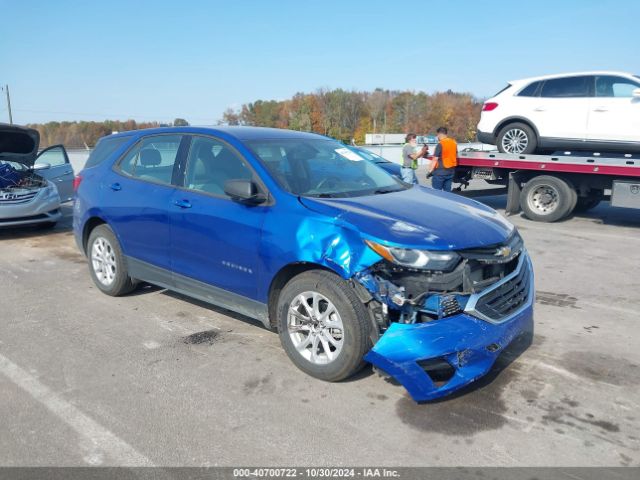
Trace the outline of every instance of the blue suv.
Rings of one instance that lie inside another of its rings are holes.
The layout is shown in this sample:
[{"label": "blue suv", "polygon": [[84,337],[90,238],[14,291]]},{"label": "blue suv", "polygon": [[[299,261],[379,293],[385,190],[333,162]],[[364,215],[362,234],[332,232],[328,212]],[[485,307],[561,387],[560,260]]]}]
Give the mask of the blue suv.
[{"label": "blue suv", "polygon": [[74,230],[77,243],[88,258],[92,279],[102,292],[114,296],[127,294],[142,280],[257,319],[278,332],[284,350],[296,366],[312,376],[329,381],[345,380],[369,362],[402,383],[417,402],[449,394],[487,373],[502,350],[532,326],[533,276],[530,260],[515,227],[491,209],[472,200],[422,187],[407,185],[344,145],[320,135],[276,129],[241,127],[200,128],[176,127],[122,133],[102,138],[75,182]]}]

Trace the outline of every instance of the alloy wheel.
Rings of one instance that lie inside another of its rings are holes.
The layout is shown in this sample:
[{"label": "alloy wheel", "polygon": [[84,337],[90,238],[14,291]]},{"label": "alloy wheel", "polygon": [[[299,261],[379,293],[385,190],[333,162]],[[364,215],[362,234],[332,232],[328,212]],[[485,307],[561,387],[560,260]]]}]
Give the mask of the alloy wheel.
[{"label": "alloy wheel", "polygon": [[529,139],[527,133],[523,130],[518,128],[514,128],[507,131],[504,135],[502,139],[502,145],[503,149],[506,153],[517,154],[524,152],[529,144]]},{"label": "alloy wheel", "polygon": [[106,286],[110,286],[115,280],[117,272],[117,267],[114,249],[109,241],[103,237],[97,237],[92,244],[91,253],[91,259],[93,270],[99,282]]},{"label": "alloy wheel", "polygon": [[344,326],[339,313],[333,303],[325,296],[317,292],[307,291],[296,296],[289,306],[287,326],[289,335],[297,352],[308,361],[314,364],[323,365],[330,363],[339,356],[344,344]]}]

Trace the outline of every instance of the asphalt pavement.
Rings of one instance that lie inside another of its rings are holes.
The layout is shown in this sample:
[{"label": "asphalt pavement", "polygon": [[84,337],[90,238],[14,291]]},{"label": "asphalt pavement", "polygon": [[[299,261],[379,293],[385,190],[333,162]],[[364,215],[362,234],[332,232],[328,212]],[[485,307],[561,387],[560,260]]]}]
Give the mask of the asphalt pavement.
[{"label": "asphalt pavement", "polygon": [[[70,206],[65,208],[65,219],[53,230],[23,229],[0,232],[0,466],[154,465],[159,466],[285,466],[289,465],[488,466],[640,466],[640,334],[638,314],[640,307],[640,212],[613,208],[606,203],[590,212],[550,226],[511,216],[524,238],[534,264],[537,294],[534,343],[524,351],[516,344],[505,353],[489,376],[460,394],[434,403],[416,405],[402,387],[389,383],[368,368],[351,380],[332,384],[313,379],[295,368],[281,349],[277,335],[251,320],[149,285],[121,299],[104,296],[91,283],[86,260],[76,248],[71,232]],[[505,196],[482,199],[495,208],[504,208]]]}]

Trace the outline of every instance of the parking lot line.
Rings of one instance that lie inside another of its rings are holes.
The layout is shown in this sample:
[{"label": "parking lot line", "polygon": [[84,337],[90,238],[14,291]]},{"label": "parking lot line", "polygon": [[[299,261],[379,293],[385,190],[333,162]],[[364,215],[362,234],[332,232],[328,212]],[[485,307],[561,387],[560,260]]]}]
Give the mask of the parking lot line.
[{"label": "parking lot line", "polygon": [[[151,461],[113,433],[89,417],[73,405],[62,398],[27,372],[2,355],[0,355],[0,372],[16,385],[26,392],[34,399],[45,407],[76,432],[109,457],[112,462],[120,466],[154,466]],[[94,463],[89,459],[87,463]]]}]

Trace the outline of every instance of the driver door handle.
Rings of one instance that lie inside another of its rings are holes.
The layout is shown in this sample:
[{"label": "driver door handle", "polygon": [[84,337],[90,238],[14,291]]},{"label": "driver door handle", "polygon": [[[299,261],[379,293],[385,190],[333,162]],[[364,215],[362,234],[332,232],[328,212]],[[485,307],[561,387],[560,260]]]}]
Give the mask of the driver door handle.
[{"label": "driver door handle", "polygon": [[533,110],[536,112],[542,112],[546,111],[546,108],[542,107],[538,107]]},{"label": "driver door handle", "polygon": [[178,200],[174,201],[174,205],[184,209],[193,207],[192,206],[192,205],[188,200],[184,199],[182,200]]},{"label": "driver door handle", "polygon": [[592,111],[599,112],[607,112],[608,110],[608,108],[601,106],[602,107],[597,107]]}]

